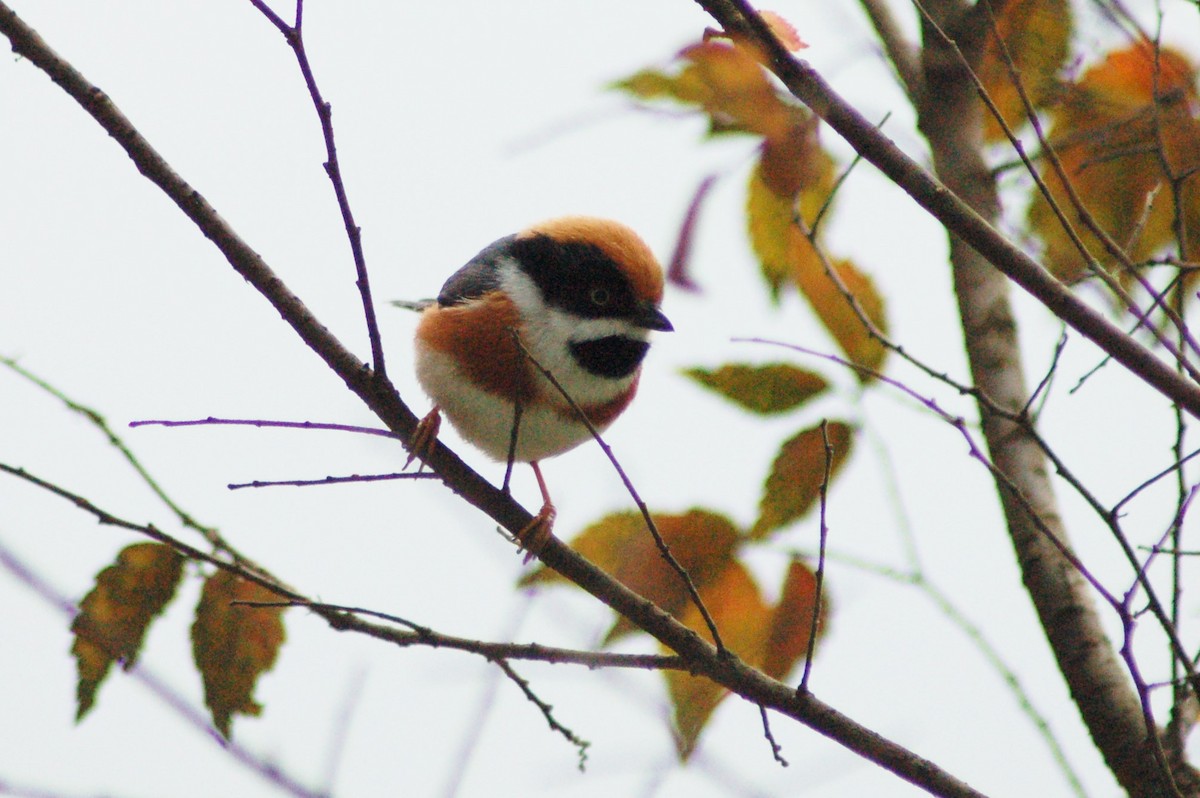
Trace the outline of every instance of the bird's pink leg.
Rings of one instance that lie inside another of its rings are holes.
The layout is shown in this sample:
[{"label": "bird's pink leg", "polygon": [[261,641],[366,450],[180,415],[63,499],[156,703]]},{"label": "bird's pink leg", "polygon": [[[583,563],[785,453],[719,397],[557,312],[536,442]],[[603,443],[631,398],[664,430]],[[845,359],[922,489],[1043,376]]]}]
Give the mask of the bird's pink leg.
[{"label": "bird's pink leg", "polygon": [[437,439],[441,421],[440,408],[435,404],[428,414],[419,422],[412,438],[409,455],[404,465],[404,469],[408,468],[414,460],[419,459],[424,462],[436,447]]},{"label": "bird's pink leg", "polygon": [[542,550],[551,537],[553,525],[556,515],[556,508],[550,498],[549,493],[538,463],[531,460],[530,465],[534,472],[543,500],[542,507],[529,524],[524,527],[516,536],[516,540],[527,553],[525,560],[526,564]]}]

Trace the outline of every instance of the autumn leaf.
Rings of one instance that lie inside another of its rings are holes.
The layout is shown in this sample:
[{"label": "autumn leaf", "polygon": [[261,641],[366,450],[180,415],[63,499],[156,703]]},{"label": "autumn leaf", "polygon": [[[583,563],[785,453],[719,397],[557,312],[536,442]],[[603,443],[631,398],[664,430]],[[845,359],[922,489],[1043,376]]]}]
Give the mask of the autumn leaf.
[{"label": "autumn leaf", "polygon": [[801,38],[792,24],[776,12],[765,10],[759,10],[758,15],[765,22],[772,33],[789,52],[796,52],[809,46]]},{"label": "autumn leaf", "polygon": [[696,367],[683,371],[687,376],[752,412],[765,415],[782,413],[794,409],[826,389],[829,385],[820,375],[788,364],[776,363],[758,366],[743,364],[728,364],[714,371]]},{"label": "autumn leaf", "polygon": [[[750,531],[751,539],[759,539],[803,516],[810,510],[818,498],[825,471],[826,455],[821,427],[812,427],[801,432],[783,444],[764,485],[764,491],[760,504],[760,516]],[[840,422],[829,422],[827,426],[828,441],[833,450],[830,468],[830,479],[837,473],[849,453],[852,442],[850,426]]]},{"label": "autumn leaf", "polygon": [[710,174],[699,183],[686,211],[678,233],[675,246],[666,273],[666,280],[670,285],[688,292],[699,293],[701,289],[691,274],[691,254],[701,207],[715,183],[718,176]]},{"label": "autumn leaf", "polygon": [[135,663],[150,623],[165,607],[174,595],[181,576],[184,558],[168,546],[156,542],[129,545],[120,551],[114,564],[105,568],[97,575],[94,587],[84,598],[70,628],[75,636],[71,651],[76,659],[78,674],[76,719],[81,720],[93,705],[98,688],[108,673],[114,661],[120,660],[127,671]]},{"label": "autumn leaf", "polygon": [[[769,676],[782,680],[788,675],[800,658],[806,654],[813,627],[812,618],[817,605],[816,574],[804,563],[796,558],[789,564],[779,601],[772,611],[767,638],[760,663],[761,669]],[[820,636],[827,613],[827,603],[822,600],[817,631]]]},{"label": "autumn leaf", "polygon": [[[724,644],[749,663],[759,662],[767,637],[771,612],[749,572],[739,561],[730,560],[717,578],[698,588],[701,598],[717,626]],[[715,709],[728,693],[726,688],[704,677],[693,676],[685,671],[670,670],[664,673],[672,703],[677,752],[681,760],[685,760],[693,753],[697,739]],[[711,641],[707,626],[695,605],[687,605],[679,618],[681,622]]]},{"label": "autumn leaf", "polygon": [[[611,514],[591,525],[571,542],[572,547],[626,586],[648,599],[667,612],[678,615],[691,600],[680,576],[662,557],[640,513],[624,512]],[[703,509],[695,509],[683,514],[653,514],[655,524],[674,557],[687,572],[695,585],[700,587],[722,573],[731,560],[740,535],[739,530],[724,516]],[[520,580],[523,585],[545,584],[565,581],[557,573],[542,567]],[[620,617],[604,640],[609,642],[635,629]]]},{"label": "autumn leaf", "polygon": [[228,739],[234,714],[259,715],[262,708],[252,697],[259,675],[272,668],[285,635],[282,619],[282,608],[236,605],[232,602],[267,602],[279,600],[277,595],[256,584],[225,570],[219,570],[205,581],[192,630],[193,654],[204,684],[206,705],[210,708],[214,725]]},{"label": "autumn leaf", "polygon": [[[1200,187],[1195,174],[1200,167],[1200,124],[1197,120],[1196,68],[1180,53],[1143,42],[1110,54],[1069,87],[1053,116],[1048,136],[1080,201],[1097,223],[1135,263],[1150,259],[1175,239],[1176,198],[1171,189],[1172,176],[1178,177],[1184,227],[1190,231],[1200,230]],[[1034,196],[1028,215],[1030,227],[1044,241],[1046,266],[1062,280],[1075,281],[1088,275],[1087,260],[1068,235],[1046,198],[1040,193]],[[1047,163],[1040,171],[1055,204],[1061,208],[1093,257],[1110,271],[1119,262],[1084,225],[1057,173]],[[1184,255],[1186,260],[1195,249],[1194,243]],[[1131,275],[1121,274],[1128,285]]]},{"label": "autumn leaf", "polygon": [[812,221],[832,186],[832,161],[822,154],[823,161],[828,167],[815,184],[795,195],[777,193],[770,184],[782,179],[778,170],[774,173],[766,172],[761,158],[751,175],[747,195],[746,216],[751,247],[759,261],[761,271],[773,298],[777,300],[784,286],[793,283],[796,274],[822,268],[820,258],[809,241],[797,226],[796,217],[798,213],[808,222]]},{"label": "autumn leaf", "polygon": [[[996,21],[996,29],[1034,108],[1041,108],[1057,97],[1059,86],[1058,73],[1068,58],[1073,24],[1070,3],[1066,0],[1012,0],[1005,4]],[[1010,130],[1016,130],[1027,121],[1026,111],[995,35],[989,30],[981,59],[976,71],[987,92]],[[988,141],[998,141],[1004,138],[1003,129],[991,113],[985,115],[985,135]]]},{"label": "autumn leaf", "polygon": [[798,107],[776,92],[759,62],[743,48],[728,42],[706,41],[682,49],[677,58],[682,65],[674,74],[660,70],[642,70],[612,86],[643,100],[671,100],[699,108],[710,117],[710,131],[716,133],[735,131],[755,133],[770,139],[786,135]]},{"label": "autumn leaf", "polygon": [[881,334],[887,331],[884,302],[871,279],[848,260],[836,260],[830,266],[841,282],[841,288],[831,278],[822,265],[815,269],[812,264],[803,264],[795,275],[795,280],[802,293],[846,357],[852,362],[871,371],[857,371],[859,381],[866,383],[875,377],[871,372],[879,371],[888,351],[880,339],[870,333],[859,314],[843,292],[843,288],[852,297],[862,313]]}]

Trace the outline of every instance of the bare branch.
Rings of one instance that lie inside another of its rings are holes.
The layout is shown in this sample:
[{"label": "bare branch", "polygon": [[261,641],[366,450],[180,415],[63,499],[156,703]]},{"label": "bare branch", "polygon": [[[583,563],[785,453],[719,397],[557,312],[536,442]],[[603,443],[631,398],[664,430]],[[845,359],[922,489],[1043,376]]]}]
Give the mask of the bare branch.
[{"label": "bare branch", "polygon": [[288,46],[292,49],[318,116],[326,150],[326,160],[324,168],[333,188],[353,258],[357,277],[356,284],[360,294],[372,356],[373,370],[382,378],[386,373],[384,356],[361,238],[361,229],[356,223],[351,209],[337,152],[332,121],[332,105],[323,98],[310,64],[303,36],[303,0],[297,0],[295,24],[289,27],[260,0],[250,0],[282,34]]}]

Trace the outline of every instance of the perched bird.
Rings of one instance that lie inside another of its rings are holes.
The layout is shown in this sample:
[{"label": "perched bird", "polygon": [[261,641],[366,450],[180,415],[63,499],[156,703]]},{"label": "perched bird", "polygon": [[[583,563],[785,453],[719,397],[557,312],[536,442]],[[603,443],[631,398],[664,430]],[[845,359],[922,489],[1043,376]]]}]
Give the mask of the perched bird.
[{"label": "perched bird", "polygon": [[[649,248],[631,229],[614,221],[588,217],[566,217],[547,221],[491,243],[446,281],[436,301],[424,308],[415,335],[416,375],[435,405],[418,427],[409,458],[425,458],[434,446],[442,413],[463,438],[497,461],[529,462],[544,500],[540,512],[517,538],[532,555],[549,536],[555,513],[538,461],[564,453],[592,437],[579,415],[580,410],[597,431],[605,430],[628,406],[636,391],[650,331],[671,331],[673,326],[659,308],[663,292],[663,271]],[[559,391],[545,375],[543,369],[563,388]]]}]

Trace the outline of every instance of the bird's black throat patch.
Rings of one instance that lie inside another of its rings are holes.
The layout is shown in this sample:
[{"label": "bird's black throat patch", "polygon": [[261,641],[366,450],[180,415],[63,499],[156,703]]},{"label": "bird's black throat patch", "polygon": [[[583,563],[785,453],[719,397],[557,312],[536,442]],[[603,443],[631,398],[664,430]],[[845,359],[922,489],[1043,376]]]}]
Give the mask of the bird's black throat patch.
[{"label": "bird's black throat patch", "polygon": [[613,379],[626,378],[637,369],[647,353],[649,346],[648,342],[618,335],[570,343],[570,350],[573,357],[585,371],[598,376]]}]

